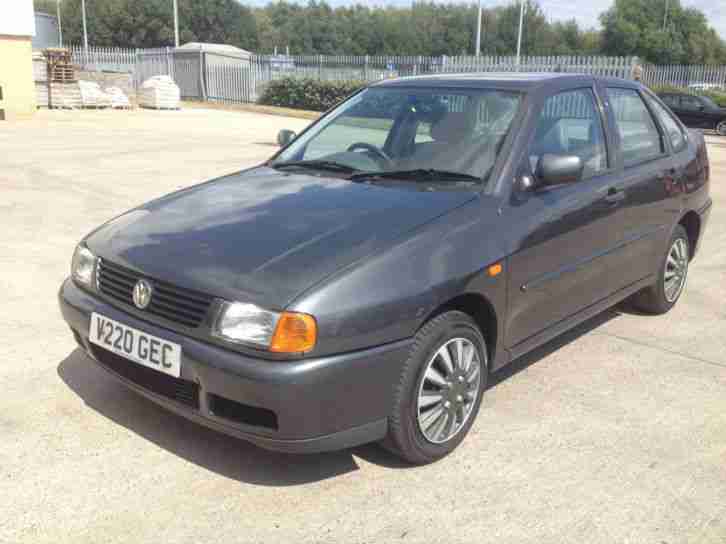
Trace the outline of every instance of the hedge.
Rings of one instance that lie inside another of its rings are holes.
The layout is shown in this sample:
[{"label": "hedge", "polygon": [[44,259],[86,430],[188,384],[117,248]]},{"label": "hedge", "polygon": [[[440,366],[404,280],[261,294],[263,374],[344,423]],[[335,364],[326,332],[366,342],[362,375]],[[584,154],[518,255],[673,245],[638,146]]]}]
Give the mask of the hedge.
[{"label": "hedge", "polygon": [[[330,81],[305,78],[286,77],[279,79],[273,80],[268,83],[259,100],[259,104],[316,111],[326,111],[366,85],[363,81],[354,80],[340,81]],[[655,85],[650,88],[656,93],[675,92],[683,92],[708,96],[721,107],[726,107],[726,92],[712,91],[714,90],[700,91],[668,85]]]},{"label": "hedge", "polygon": [[259,100],[259,104],[317,111],[325,111],[334,106],[367,84],[362,81],[330,81],[287,77],[270,81],[266,86]]},{"label": "hedge", "polygon": [[655,85],[649,88],[657,94],[666,93],[683,93],[710,97],[713,101],[721,107],[726,107],[726,92],[710,90],[699,90],[669,85]]}]

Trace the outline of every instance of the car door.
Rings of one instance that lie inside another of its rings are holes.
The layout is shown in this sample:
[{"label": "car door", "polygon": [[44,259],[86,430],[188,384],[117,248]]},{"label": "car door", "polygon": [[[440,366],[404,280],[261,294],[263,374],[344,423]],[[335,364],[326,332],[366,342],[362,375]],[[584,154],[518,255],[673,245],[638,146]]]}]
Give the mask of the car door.
[{"label": "car door", "polygon": [[679,212],[678,203],[673,200],[678,191],[678,173],[669,152],[670,146],[661,124],[657,122],[652,109],[655,103],[664,115],[670,115],[663,106],[651,97],[648,104],[642,91],[635,88],[608,86],[606,92],[609,113],[618,138],[617,148],[622,166],[621,182],[625,197],[622,219],[624,233],[623,246],[621,250],[623,260],[627,265],[622,272],[627,284],[632,284],[654,273],[655,265],[659,258],[663,238],[670,235],[667,226],[673,223],[673,215]]},{"label": "car door", "polygon": [[[559,92],[548,97],[542,103],[528,149],[519,171],[520,187],[533,180],[535,188],[526,191],[522,186],[514,192],[508,212],[512,223],[522,235],[516,242],[516,248],[509,260],[509,295],[506,328],[507,344],[515,353],[530,341],[537,343],[537,337],[547,329],[614,292],[619,286],[614,250],[622,238],[620,207],[622,195],[618,193],[615,169],[602,108],[592,87]],[[536,189],[536,163],[545,153],[580,156],[586,166],[581,180],[573,183]]]}]

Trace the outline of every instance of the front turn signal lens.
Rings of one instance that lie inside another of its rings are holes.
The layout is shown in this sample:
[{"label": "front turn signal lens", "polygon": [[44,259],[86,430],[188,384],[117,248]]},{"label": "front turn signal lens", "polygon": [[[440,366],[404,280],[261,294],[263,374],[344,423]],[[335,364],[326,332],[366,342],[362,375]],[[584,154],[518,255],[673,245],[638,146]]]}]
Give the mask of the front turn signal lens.
[{"label": "front turn signal lens", "polygon": [[311,315],[299,313],[283,312],[280,316],[270,346],[270,351],[280,353],[300,353],[307,352],[313,349],[316,343],[317,331],[316,321]]}]

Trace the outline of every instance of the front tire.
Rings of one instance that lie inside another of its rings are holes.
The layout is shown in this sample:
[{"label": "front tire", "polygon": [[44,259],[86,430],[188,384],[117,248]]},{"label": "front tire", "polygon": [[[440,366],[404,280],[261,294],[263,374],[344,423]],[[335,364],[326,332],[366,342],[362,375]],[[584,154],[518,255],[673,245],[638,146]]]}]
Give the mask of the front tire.
[{"label": "front tire", "polygon": [[415,336],[412,349],[405,364],[395,393],[392,413],[389,419],[389,432],[383,444],[387,449],[412,464],[426,464],[441,459],[455,449],[468,433],[478,413],[488,374],[488,364],[486,343],[478,327],[471,317],[460,311],[450,311],[436,317],[423,326]]},{"label": "front tire", "polygon": [[719,135],[724,136],[726,136],[726,120],[723,120],[718,123],[716,127],[716,131]]},{"label": "front tire", "polygon": [[656,315],[666,313],[675,305],[682,294],[685,287],[687,277],[691,251],[689,239],[686,231],[681,225],[677,225],[670,240],[667,251],[660,263],[657,282],[636,294],[632,301],[635,307],[647,313]]}]

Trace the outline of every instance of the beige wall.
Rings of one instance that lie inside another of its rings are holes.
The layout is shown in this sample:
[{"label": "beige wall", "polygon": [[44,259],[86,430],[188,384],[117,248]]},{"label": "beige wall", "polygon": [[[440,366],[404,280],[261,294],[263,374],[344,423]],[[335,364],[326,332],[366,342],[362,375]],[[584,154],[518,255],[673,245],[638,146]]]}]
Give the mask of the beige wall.
[{"label": "beige wall", "polygon": [[6,120],[30,117],[36,109],[35,100],[35,91],[32,60],[32,48],[30,36],[25,37],[0,35],[0,85],[2,89],[2,99],[0,99],[0,109],[4,110]]}]

